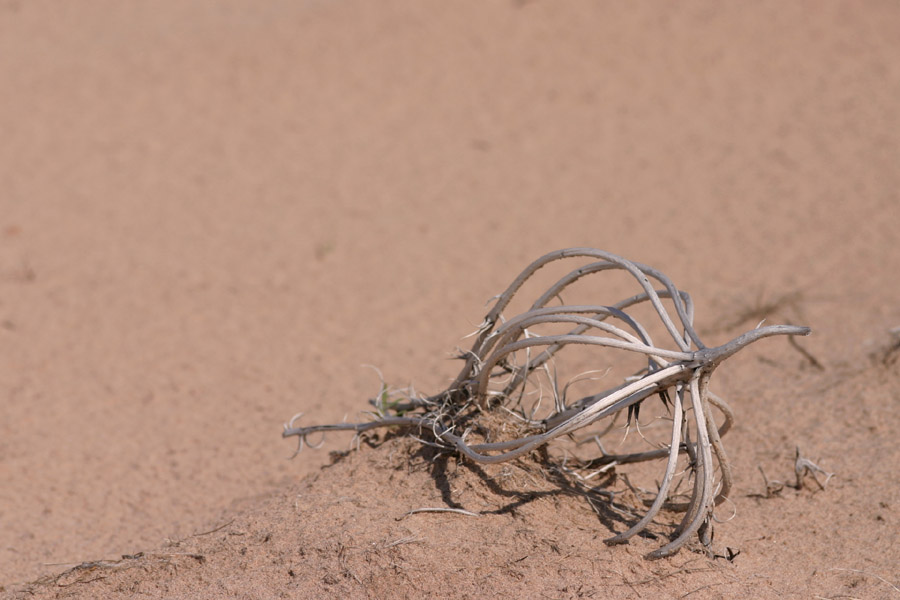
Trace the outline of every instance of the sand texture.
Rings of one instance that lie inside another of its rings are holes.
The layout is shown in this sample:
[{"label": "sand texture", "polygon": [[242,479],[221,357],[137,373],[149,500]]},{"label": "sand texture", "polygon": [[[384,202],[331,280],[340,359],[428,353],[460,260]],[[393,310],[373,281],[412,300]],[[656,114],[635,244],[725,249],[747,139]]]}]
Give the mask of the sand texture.
[{"label": "sand texture", "polygon": [[[900,248],[900,6],[895,2],[485,2],[154,0],[0,0],[0,596],[7,598],[900,598]],[[661,269],[695,298],[697,330],[714,345],[765,322],[810,325],[814,333],[793,347],[784,339],[766,340],[725,362],[713,381],[738,414],[725,443],[735,465],[735,487],[715,531],[714,559],[691,547],[658,562],[642,558],[661,542],[644,536],[617,548],[602,542],[624,524],[550,476],[534,457],[485,468],[382,433],[348,454],[351,435],[335,434],[289,461],[294,445],[280,438],[283,423],[302,410],[304,424],[356,420],[380,387],[376,366],[388,384],[437,393],[460,367],[451,357],[488,311],[485,304],[536,256],[571,245],[601,248]],[[796,448],[833,475],[825,489],[766,486],[764,478],[792,483]],[[476,513],[404,514],[421,507],[457,507]]]}]

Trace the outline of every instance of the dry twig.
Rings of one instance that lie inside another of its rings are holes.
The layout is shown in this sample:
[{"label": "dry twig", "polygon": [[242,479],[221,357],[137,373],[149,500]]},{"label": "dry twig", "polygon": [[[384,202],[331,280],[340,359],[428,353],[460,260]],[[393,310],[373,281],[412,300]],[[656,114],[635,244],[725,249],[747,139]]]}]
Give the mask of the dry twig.
[{"label": "dry twig", "polygon": [[[827,484],[834,474],[826,471],[808,459],[802,456],[799,447],[796,447],[795,464],[794,468],[796,477],[796,489],[802,489],[804,476],[809,475],[821,490],[824,491]],[[822,474],[825,478],[824,482],[820,482],[817,475]]]},{"label": "dry twig", "polygon": [[426,507],[424,508],[414,509],[407,512],[402,516],[397,518],[398,521],[415,514],[424,513],[454,513],[469,516],[478,517],[482,515],[462,509],[447,507]]},{"label": "dry twig", "polygon": [[[374,428],[404,426],[423,441],[454,450],[478,463],[498,463],[520,457],[555,439],[569,435],[605,418],[626,410],[629,424],[636,421],[642,401],[657,395],[671,411],[671,431],[666,445],[653,451],[618,455],[603,454],[589,462],[592,468],[606,464],[622,464],[666,458],[666,466],[655,497],[644,517],[627,530],[606,541],[611,544],[623,543],[646,528],[661,509],[681,510],[685,514],[671,541],[647,556],[654,559],[674,554],[696,533],[708,546],[714,507],[727,498],[731,485],[731,468],[720,439],[730,427],[734,417],[726,402],[709,391],[710,375],[724,360],[755,341],[775,335],[808,335],[810,328],[784,325],[758,327],[720,346],[706,347],[693,327],[693,300],[660,271],[604,251],[588,248],[571,248],[546,254],[528,266],[497,299],[477,331],[473,347],[462,355],[465,365],[446,391],[426,397],[411,393],[393,402],[385,387],[373,402],[375,409],[370,422],[298,427],[286,424],[283,436],[298,437],[298,452],[312,433],[351,431],[358,435]],[[536,418],[544,388],[538,378],[556,371],[545,368],[560,350],[567,348],[601,347],[643,357],[644,366],[623,379],[621,384],[568,403],[566,389],[551,383],[552,411],[543,419]],[[612,271],[625,271],[640,287],[637,294],[613,304],[549,305],[579,279]],[[589,261],[556,281],[523,313],[508,317],[503,314],[515,295],[540,268],[557,261],[575,258]],[[491,443],[483,417],[494,414],[515,415],[517,427],[526,429],[519,438]],[[634,316],[634,308],[649,305],[658,317],[663,334],[673,342],[669,347],[653,343],[649,329]],[[686,454],[690,463],[680,470],[694,481],[688,502],[669,502],[671,485],[679,474],[679,458]],[[468,443],[472,433],[486,430],[483,443]],[[717,428],[712,408],[724,415],[725,423]],[[527,409],[523,403],[536,394],[538,399]]]}]

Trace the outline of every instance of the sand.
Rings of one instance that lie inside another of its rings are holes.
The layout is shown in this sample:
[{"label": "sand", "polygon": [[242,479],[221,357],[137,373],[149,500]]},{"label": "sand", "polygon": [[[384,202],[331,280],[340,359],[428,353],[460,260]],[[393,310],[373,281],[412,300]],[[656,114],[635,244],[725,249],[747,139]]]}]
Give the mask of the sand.
[{"label": "sand", "polygon": [[[3,597],[293,597],[900,598],[900,449],[900,341],[889,332],[900,325],[900,7],[891,2],[627,3],[555,2],[98,1],[5,0],[0,5],[0,542],[0,584]],[[734,518],[716,527],[716,551],[740,551],[731,561],[688,550],[653,563],[641,557],[659,543],[646,538],[615,548],[602,543],[613,531],[582,498],[563,493],[526,462],[482,470],[448,456],[436,463],[398,438],[334,459],[329,452],[347,450],[350,436],[330,435],[322,447],[289,460],[294,445],[280,438],[282,423],[301,410],[307,423],[354,419],[381,386],[373,364],[390,384],[437,392],[457,373],[452,353],[483,318],[486,302],[534,257],[568,245],[601,248],[659,268],[695,297],[698,329],[709,343],[721,343],[765,319],[811,326],[815,333],[801,342],[813,361],[780,339],[749,349],[720,368],[713,383],[737,411],[737,426],[724,440],[735,462]],[[811,485],[767,495],[764,478],[791,481],[796,448],[834,475],[823,492]],[[446,506],[449,488],[456,503],[483,516],[405,512],[423,506]]]}]

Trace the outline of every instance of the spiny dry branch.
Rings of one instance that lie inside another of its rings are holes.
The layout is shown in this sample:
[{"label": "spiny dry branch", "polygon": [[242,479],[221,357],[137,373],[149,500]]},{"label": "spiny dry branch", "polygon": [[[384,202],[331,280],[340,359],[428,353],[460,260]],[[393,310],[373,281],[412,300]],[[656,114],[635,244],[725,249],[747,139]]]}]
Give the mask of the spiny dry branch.
[{"label": "spiny dry branch", "polygon": [[[648,554],[649,559],[674,555],[695,533],[706,546],[710,545],[713,508],[727,498],[732,484],[730,463],[720,440],[734,422],[729,404],[709,390],[710,375],[724,360],[759,339],[777,335],[809,335],[808,327],[780,325],[758,327],[720,346],[706,347],[693,327],[693,305],[690,295],[677,289],[668,277],[652,268],[597,249],[570,248],[546,254],[528,266],[497,299],[476,333],[475,343],[461,357],[466,363],[447,389],[430,397],[411,393],[394,401],[385,386],[375,400],[370,422],[294,427],[295,417],[285,428],[283,435],[298,437],[298,453],[307,443],[310,434],[349,430],[358,435],[375,428],[403,426],[422,443],[454,450],[478,463],[498,463],[520,457],[555,439],[572,434],[601,420],[627,410],[627,423],[636,422],[642,401],[657,395],[668,410],[671,429],[666,441],[654,450],[624,454],[607,454],[595,433],[601,455],[582,464],[591,468],[665,459],[665,470],[646,514],[626,530],[606,540],[611,544],[623,543],[644,530],[662,509],[685,512],[669,543]],[[554,377],[558,352],[568,347],[600,347],[644,357],[645,365],[614,387],[568,402],[568,383],[561,392]],[[641,288],[637,294],[613,304],[549,305],[578,280],[612,271],[625,271]],[[586,262],[552,284],[525,312],[508,318],[503,313],[522,286],[541,268],[553,262],[576,258]],[[498,414],[508,418],[521,434],[516,439],[492,442],[482,418]],[[663,334],[674,342],[668,347],[653,343],[649,330],[633,314],[648,304],[659,320]],[[688,500],[673,502],[680,457],[686,456],[687,464],[680,469],[681,480],[693,481]],[[550,376],[553,403],[539,419],[544,386],[538,378]],[[468,443],[473,432],[485,438],[484,443]],[[724,417],[722,426],[716,426],[713,408]]]}]

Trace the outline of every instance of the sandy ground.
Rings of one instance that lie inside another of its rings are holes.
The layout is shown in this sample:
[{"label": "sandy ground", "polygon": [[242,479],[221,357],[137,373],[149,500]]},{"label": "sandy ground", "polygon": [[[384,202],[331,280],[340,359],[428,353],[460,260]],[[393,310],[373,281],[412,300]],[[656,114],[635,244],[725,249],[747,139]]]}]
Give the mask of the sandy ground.
[{"label": "sandy ground", "polygon": [[[900,449],[900,359],[889,330],[900,326],[900,6],[893,2],[717,3],[240,1],[1,1],[0,12],[0,594],[12,597],[293,597],[900,598]],[[300,410],[310,423],[351,419],[380,388],[373,364],[391,384],[438,392],[459,368],[447,358],[480,321],[489,300],[533,257],[566,246],[596,246],[657,267],[694,295],[700,334],[719,344],[760,320],[810,325],[815,334],[801,342],[817,364],[778,339],[731,359],[715,377],[716,389],[731,400],[739,421],[725,441],[736,463],[735,518],[717,527],[715,548],[741,551],[731,562],[688,551],[656,563],[642,559],[655,540],[607,548],[611,527],[580,497],[562,492],[526,462],[480,470],[449,457],[436,462],[398,438],[330,463],[329,451],[346,450],[350,437],[337,435],[293,460],[280,425]],[[825,490],[786,488],[768,498],[759,466],[773,479],[790,480],[796,447],[835,475]],[[460,505],[484,515],[420,514],[397,520],[413,508],[446,504],[449,492]]]}]

